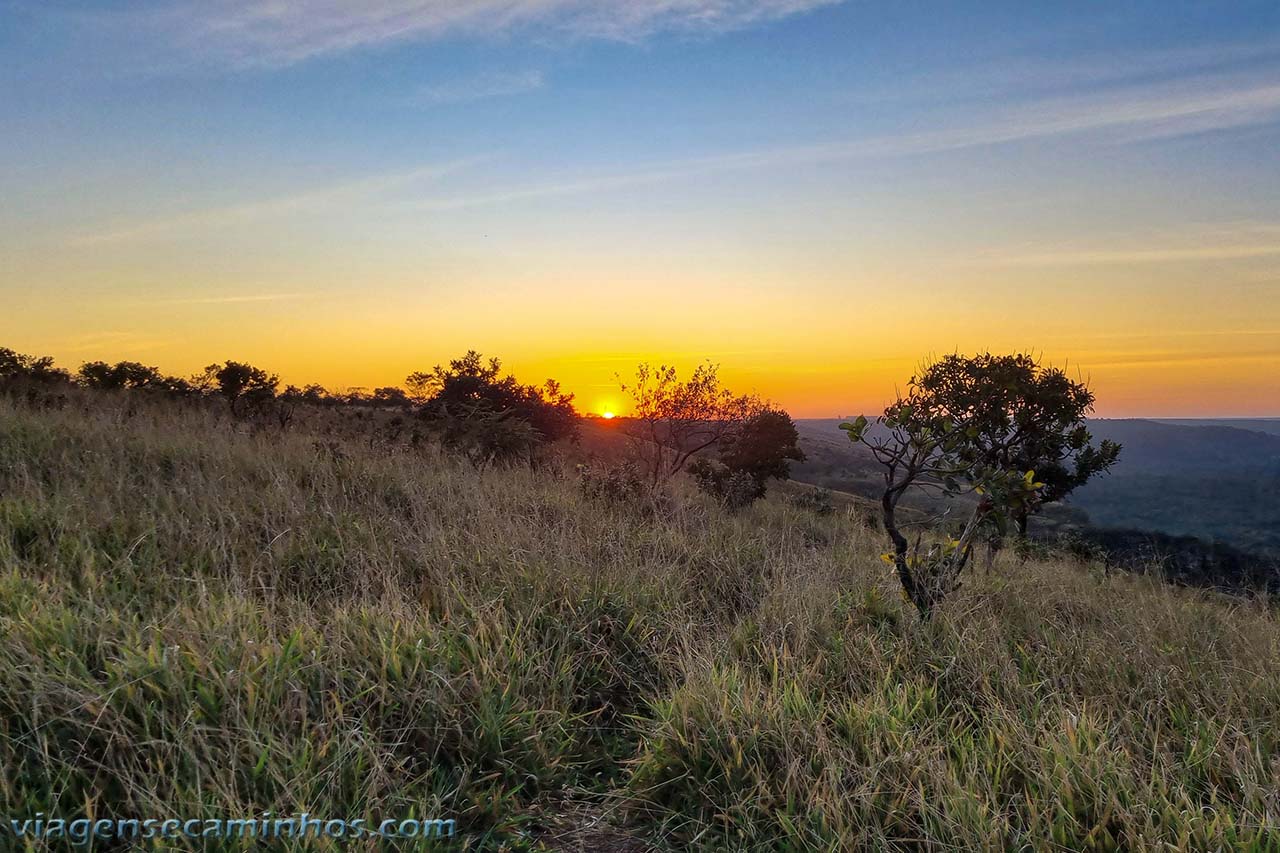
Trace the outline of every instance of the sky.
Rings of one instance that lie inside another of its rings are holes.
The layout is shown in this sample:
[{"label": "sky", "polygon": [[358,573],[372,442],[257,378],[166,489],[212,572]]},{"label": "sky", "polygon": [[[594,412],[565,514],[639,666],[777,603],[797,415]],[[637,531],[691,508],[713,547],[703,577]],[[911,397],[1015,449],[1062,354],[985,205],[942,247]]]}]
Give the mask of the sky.
[{"label": "sky", "polygon": [[926,357],[957,351],[1030,351],[1090,382],[1102,417],[1280,416],[1280,3],[1268,2],[880,3],[827,0],[147,0],[0,0],[0,345],[78,366],[83,360],[139,360],[182,375],[229,357],[273,369],[287,382],[375,388],[473,349],[499,357],[524,382],[559,378],[586,412],[626,410],[617,382],[643,360],[690,368],[710,359],[733,389],[767,395],[798,417],[830,417],[882,408]]}]

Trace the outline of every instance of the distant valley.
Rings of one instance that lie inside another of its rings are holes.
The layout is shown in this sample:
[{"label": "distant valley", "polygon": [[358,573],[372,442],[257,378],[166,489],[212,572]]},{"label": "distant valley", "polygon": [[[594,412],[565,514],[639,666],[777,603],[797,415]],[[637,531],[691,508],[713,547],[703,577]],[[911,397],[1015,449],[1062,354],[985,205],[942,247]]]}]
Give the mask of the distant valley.
[{"label": "distant valley", "polygon": [[[1125,446],[1116,469],[1076,492],[1065,506],[1046,513],[1049,524],[1149,530],[1180,536],[1192,536],[1254,552],[1280,556],[1280,419],[1180,420],[1098,419],[1088,422],[1095,440],[1110,439]],[[796,480],[870,496],[876,494],[879,472],[867,453],[848,442],[838,427],[841,419],[797,420],[807,460],[792,467]]]}]

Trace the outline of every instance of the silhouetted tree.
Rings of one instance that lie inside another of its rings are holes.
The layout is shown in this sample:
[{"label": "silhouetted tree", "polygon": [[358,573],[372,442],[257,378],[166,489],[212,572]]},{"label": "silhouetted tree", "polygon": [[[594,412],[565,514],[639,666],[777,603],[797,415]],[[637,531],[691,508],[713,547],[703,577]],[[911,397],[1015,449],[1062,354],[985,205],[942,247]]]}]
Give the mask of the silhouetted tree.
[{"label": "silhouetted tree", "polygon": [[107,390],[155,387],[163,383],[164,378],[157,368],[147,366],[137,362],[123,361],[110,365],[102,361],[95,361],[82,364],[78,372],[81,382],[88,387]]},{"label": "silhouetted tree", "polygon": [[306,385],[298,392],[299,400],[310,405],[323,405],[331,402],[331,396],[325,387],[321,385],[312,383]]},{"label": "silhouetted tree", "polygon": [[765,483],[769,478],[783,480],[790,477],[790,461],[804,461],[805,455],[798,445],[799,435],[794,423],[788,413],[780,409],[768,407],[749,417],[739,430],[731,431],[721,443],[720,461],[731,470],[746,472],[760,486],[760,497],[765,493]]},{"label": "silhouetted tree", "polygon": [[279,382],[278,377],[252,365],[228,360],[223,364],[211,364],[197,377],[193,384],[217,393],[227,400],[233,414],[240,415],[247,408],[274,399]]},{"label": "silhouetted tree", "polygon": [[731,441],[750,419],[765,409],[766,405],[756,397],[735,394],[720,384],[717,365],[707,363],[699,366],[688,380],[680,381],[674,367],[663,365],[656,368],[644,363],[638,366],[634,382],[620,382],[623,391],[629,393],[632,400],[631,413],[622,428],[631,439],[643,465],[651,489],[656,491],[678,474],[698,454],[719,444]]},{"label": "silhouetted tree", "polygon": [[162,374],[157,368],[130,361],[120,361],[113,365],[100,361],[84,363],[78,370],[78,378],[85,387],[101,390],[142,390],[177,396],[186,396],[194,392],[193,386],[185,379]]},{"label": "silhouetted tree", "polygon": [[11,349],[0,347],[0,388],[10,391],[23,390],[33,391],[70,382],[70,376],[67,371],[56,367],[52,358],[47,356],[39,357],[22,354]]},{"label": "silhouetted tree", "polygon": [[375,388],[372,396],[373,402],[378,405],[397,408],[406,408],[412,405],[412,401],[404,389],[394,386]]},{"label": "silhouetted tree", "polygon": [[447,367],[436,365],[431,371],[411,373],[406,379],[406,384],[415,399],[434,407],[484,404],[491,410],[502,410],[512,407],[516,402],[518,385],[513,376],[501,377],[501,361],[497,357],[485,360],[475,351],[468,351],[463,357],[451,360]]},{"label": "silhouetted tree", "polygon": [[564,393],[553,379],[540,388],[521,384],[511,375],[502,376],[500,359],[485,360],[473,350],[460,358],[452,360],[447,367],[438,365],[428,372],[414,372],[406,380],[411,397],[421,402],[419,413],[428,428],[437,434],[443,446],[461,451],[479,465],[490,461],[523,457],[531,459],[536,449],[546,444],[575,436],[578,428],[578,417],[573,405],[573,395]]},{"label": "silhouetted tree", "polygon": [[291,424],[295,416],[297,409],[305,400],[303,390],[288,384],[275,398],[271,409],[271,413],[280,429],[284,430]]}]

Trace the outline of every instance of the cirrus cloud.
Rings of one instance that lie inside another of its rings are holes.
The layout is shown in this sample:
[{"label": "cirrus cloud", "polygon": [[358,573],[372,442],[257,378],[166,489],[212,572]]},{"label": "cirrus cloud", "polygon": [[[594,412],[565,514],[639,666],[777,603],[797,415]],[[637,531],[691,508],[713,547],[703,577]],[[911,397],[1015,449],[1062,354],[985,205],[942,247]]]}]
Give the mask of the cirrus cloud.
[{"label": "cirrus cloud", "polygon": [[637,41],[661,32],[721,33],[839,3],[844,0],[466,0],[365,0],[357,3],[346,0],[203,0],[155,8],[133,22],[164,35],[167,41],[204,60],[237,68],[282,68],[314,58],[380,45],[432,40],[451,36],[484,36],[536,30],[568,37]]},{"label": "cirrus cloud", "polygon": [[521,94],[541,89],[546,85],[543,72],[533,70],[516,72],[498,71],[487,72],[478,75],[433,83],[422,88],[413,100],[418,103],[429,106],[447,105]]}]

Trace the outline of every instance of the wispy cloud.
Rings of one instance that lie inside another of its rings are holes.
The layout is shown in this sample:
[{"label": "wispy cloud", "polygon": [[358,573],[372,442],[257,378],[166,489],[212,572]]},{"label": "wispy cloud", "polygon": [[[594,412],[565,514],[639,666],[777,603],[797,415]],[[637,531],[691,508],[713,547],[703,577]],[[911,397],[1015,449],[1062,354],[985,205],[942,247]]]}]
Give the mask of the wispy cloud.
[{"label": "wispy cloud", "polygon": [[[401,209],[439,212],[550,198],[600,193],[734,172],[936,153],[1081,135],[1103,144],[1126,144],[1280,121],[1280,85],[1269,79],[1209,77],[1139,86],[1099,94],[1047,99],[997,111],[970,123],[910,132],[805,145],[774,147],[637,165],[587,173],[565,173],[527,184],[477,188],[449,195],[423,195],[400,203]],[[298,193],[115,225],[84,234],[76,242],[83,244],[102,244],[187,234],[280,217],[327,211],[388,194],[393,190],[444,175],[486,158],[469,158],[449,163],[320,187]],[[979,263],[1013,265],[1187,261],[1280,255],[1280,249],[1269,234],[1256,233],[1235,243],[1214,241],[1205,245],[1183,244],[1160,248],[1084,248],[984,256]],[[442,84],[435,97],[443,100],[477,97],[541,78],[490,80],[491,86]]]},{"label": "wispy cloud", "polygon": [[1181,263],[1198,261],[1239,260],[1280,255],[1280,243],[1264,244],[1187,246],[1172,246],[1149,248],[1140,247],[1116,249],[1083,248],[1058,251],[984,255],[978,263],[997,266],[1061,266],[1160,263]]},{"label": "wispy cloud", "polygon": [[[1246,261],[1280,256],[1280,222],[1252,219],[1192,223],[1156,232],[1149,231],[1118,237],[1108,242],[1089,244],[1026,245],[981,251],[966,261],[971,265],[996,267],[1098,266],[1148,264],[1181,264],[1222,261]],[[1232,280],[1266,282],[1274,279],[1276,272],[1253,265],[1240,267]],[[1219,334],[1198,328],[1193,331],[1161,334]],[[1250,332],[1234,332],[1230,334],[1274,334],[1269,330]]]},{"label": "wispy cloud", "polygon": [[1082,90],[1229,73],[1234,69],[1268,67],[1274,76],[1280,64],[1280,38],[1265,36],[1260,39],[1206,43],[1140,51],[1103,51],[1053,58],[1036,55],[989,55],[959,67],[928,68],[912,74],[894,74],[890,80],[851,94],[852,102],[872,104],[907,101],[921,103],[952,103],[1013,97],[1021,94],[1078,92]]},{"label": "wispy cloud", "polygon": [[1237,338],[1255,336],[1280,337],[1280,328],[1252,329],[1248,328],[1193,329],[1171,330],[1134,329],[1123,331],[1100,332],[1072,331],[1068,337],[1070,341],[1089,340],[1122,340],[1188,338],[1219,337]]},{"label": "wispy cloud", "polygon": [[941,150],[1091,132],[1111,132],[1113,141],[1122,142],[1171,137],[1269,123],[1280,120],[1280,84],[1273,78],[1206,77],[1129,87],[1115,91],[1049,99],[1005,109],[982,123],[968,127],[923,133],[900,139],[904,147],[918,150]]},{"label": "wispy cloud", "polygon": [[81,245],[107,244],[176,236],[253,223],[263,220],[327,211],[414,184],[438,178],[481,161],[484,157],[472,157],[446,163],[327,185],[289,194],[235,204],[213,207],[114,225],[82,234],[72,242]]},{"label": "wispy cloud", "polygon": [[1220,365],[1273,364],[1280,360],[1280,356],[1273,351],[1251,353],[1215,352],[1173,353],[1162,352],[1131,354],[1120,354],[1089,361],[1089,368],[1094,369],[1207,366]]},{"label": "wispy cloud", "polygon": [[183,305],[214,305],[287,301],[310,298],[311,294],[299,292],[230,295],[199,297],[181,297],[169,299],[148,300],[146,304]]},{"label": "wispy cloud", "polygon": [[598,0],[330,0],[186,0],[135,22],[166,37],[193,55],[223,65],[244,68],[284,67],[313,58],[378,45],[430,40],[455,35],[498,35],[535,29],[575,37],[638,40],[663,31],[710,33],[728,31],[837,3],[841,0]]},{"label": "wispy cloud", "polygon": [[157,349],[172,345],[174,340],[143,335],[130,331],[100,331],[51,341],[52,346],[65,352],[80,353],[108,350],[115,352],[134,353]]},{"label": "wispy cloud", "polygon": [[[1280,121],[1280,85],[1271,80],[1200,78],[1172,84],[1162,83],[1098,95],[1048,99],[991,114],[983,120],[966,125],[808,145],[777,147],[680,160],[603,173],[563,176],[558,179],[521,186],[498,188],[427,200],[413,207],[438,211],[616,190],[727,172],[934,153],[1078,135],[1092,135],[1114,145],[1257,125]],[[1271,255],[1275,249],[1270,243],[1238,248],[1233,251]],[[1114,262],[1103,253],[1097,262]]]},{"label": "wispy cloud", "polygon": [[538,90],[545,86],[545,79],[542,71],[528,70],[518,72],[502,71],[488,72],[473,76],[435,83],[422,88],[412,100],[416,103],[429,106],[453,104],[521,94]]}]

